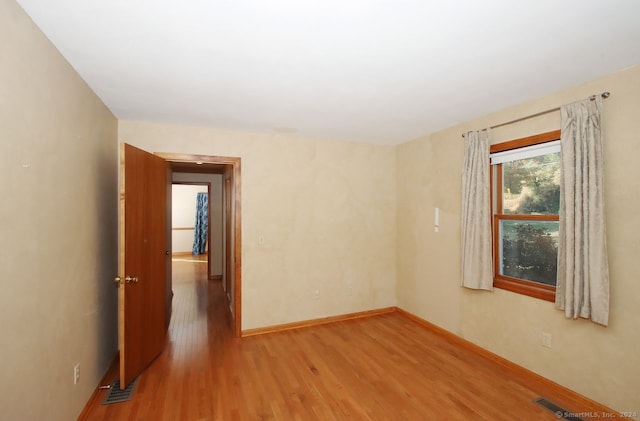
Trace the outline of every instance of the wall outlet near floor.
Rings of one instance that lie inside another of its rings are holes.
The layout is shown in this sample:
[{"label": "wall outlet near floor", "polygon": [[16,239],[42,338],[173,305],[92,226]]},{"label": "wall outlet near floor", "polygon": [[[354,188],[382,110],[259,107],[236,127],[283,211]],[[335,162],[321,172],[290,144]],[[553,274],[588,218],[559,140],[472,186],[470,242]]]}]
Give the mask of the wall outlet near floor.
[{"label": "wall outlet near floor", "polygon": [[318,289],[314,289],[312,292],[313,298],[317,300],[318,299],[319,299],[320,294],[320,290]]},{"label": "wall outlet near floor", "polygon": [[542,332],[542,346],[549,348],[551,348],[552,338],[551,334],[547,332]]},{"label": "wall outlet near floor", "polygon": [[74,366],[73,373],[73,377],[74,385],[77,384],[78,384],[80,377],[80,363],[78,363]]}]

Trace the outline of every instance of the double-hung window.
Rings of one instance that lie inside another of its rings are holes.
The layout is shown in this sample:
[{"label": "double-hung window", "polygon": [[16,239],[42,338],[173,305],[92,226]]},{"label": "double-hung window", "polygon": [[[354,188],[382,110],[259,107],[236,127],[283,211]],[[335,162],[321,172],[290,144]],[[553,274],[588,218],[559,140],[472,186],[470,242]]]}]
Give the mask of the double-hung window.
[{"label": "double-hung window", "polygon": [[554,301],[557,273],[560,185],[560,130],[498,144],[491,146],[492,192],[494,271],[494,287],[500,288],[550,301]]}]

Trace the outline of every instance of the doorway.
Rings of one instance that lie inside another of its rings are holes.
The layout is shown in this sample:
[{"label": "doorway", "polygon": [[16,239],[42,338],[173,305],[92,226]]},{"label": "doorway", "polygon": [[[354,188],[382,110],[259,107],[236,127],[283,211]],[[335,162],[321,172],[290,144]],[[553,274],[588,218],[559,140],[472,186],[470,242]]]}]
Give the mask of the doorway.
[{"label": "doorway", "polygon": [[[225,251],[224,234],[223,179],[222,174],[173,172],[172,176],[171,223],[171,247],[173,259],[187,258],[192,260],[191,256],[199,256],[198,260],[207,262],[206,279],[219,281],[223,280],[224,258]],[[204,213],[198,211],[198,200],[205,200]]]},{"label": "doorway", "polygon": [[[156,153],[156,155],[164,159],[169,163],[172,173],[182,173],[206,175],[216,174],[221,176],[220,193],[223,200],[222,206],[223,220],[223,243],[222,280],[225,287],[229,310],[232,317],[232,331],[236,337],[241,337],[241,206],[241,193],[240,189],[241,183],[241,178],[240,158],[166,153]],[[211,262],[209,262],[209,275],[211,276]],[[210,250],[214,247],[209,243]]]},{"label": "doorway", "polygon": [[[176,179],[182,173],[173,173],[172,188],[171,231],[172,257],[177,258],[194,255],[201,256],[200,260],[210,260],[212,220],[210,213],[212,196],[210,184],[194,181],[177,181]],[[202,215],[198,208],[199,203],[203,201],[203,195],[206,212]],[[201,220],[204,215],[205,221]]]}]

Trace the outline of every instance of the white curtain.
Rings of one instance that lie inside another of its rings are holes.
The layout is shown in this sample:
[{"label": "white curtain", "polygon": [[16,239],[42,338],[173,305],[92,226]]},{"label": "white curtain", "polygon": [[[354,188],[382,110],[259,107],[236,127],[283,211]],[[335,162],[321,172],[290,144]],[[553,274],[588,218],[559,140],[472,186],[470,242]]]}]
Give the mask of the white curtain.
[{"label": "white curtain", "polygon": [[561,107],[561,147],[562,151],[561,178],[560,221],[558,248],[558,274],[555,304],[557,308],[565,311],[566,318],[589,318],[595,322],[606,326],[608,322],[609,308],[609,280],[605,223],[603,168],[603,143],[601,131],[601,119],[602,99],[598,95],[594,100],[588,99]]},{"label": "white curtain", "polygon": [[493,290],[493,273],[491,223],[489,150],[490,146],[490,130],[468,132],[465,137],[465,153],[462,180],[462,286],[473,289]]}]

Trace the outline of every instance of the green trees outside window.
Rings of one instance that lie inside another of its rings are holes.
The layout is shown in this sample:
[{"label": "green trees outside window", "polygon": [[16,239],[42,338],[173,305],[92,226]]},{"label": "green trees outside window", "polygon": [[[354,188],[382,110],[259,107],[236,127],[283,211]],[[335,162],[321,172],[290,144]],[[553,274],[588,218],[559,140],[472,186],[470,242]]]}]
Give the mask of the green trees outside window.
[{"label": "green trees outside window", "polygon": [[[501,274],[511,277],[555,286],[557,274],[557,253],[558,221],[520,219],[511,221],[507,216],[500,222],[501,252]],[[517,160],[504,163],[502,170],[502,207],[504,215],[557,215],[559,211],[560,187],[560,153],[553,153],[531,158]]]},{"label": "green trees outside window", "polygon": [[491,164],[494,177],[492,187],[494,246],[494,286],[500,288],[550,301],[554,300],[557,277],[560,189],[560,130],[549,132],[496,144],[491,146]]}]

